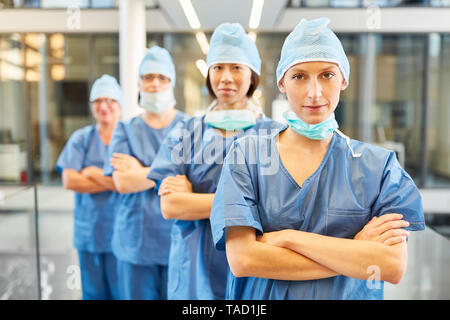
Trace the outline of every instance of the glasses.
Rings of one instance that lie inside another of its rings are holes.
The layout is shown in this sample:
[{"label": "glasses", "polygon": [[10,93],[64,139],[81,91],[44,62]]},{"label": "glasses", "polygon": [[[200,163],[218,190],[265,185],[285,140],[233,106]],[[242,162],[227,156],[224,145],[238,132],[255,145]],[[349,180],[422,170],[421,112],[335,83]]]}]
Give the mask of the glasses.
[{"label": "glasses", "polygon": [[146,74],[140,77],[144,83],[150,83],[154,81],[155,79],[160,80],[158,81],[162,83],[166,83],[170,82],[170,78],[160,74]]},{"label": "glasses", "polygon": [[105,103],[109,105],[110,105],[117,101],[115,99],[107,98],[98,98],[91,102],[94,104],[100,104],[104,102]]}]

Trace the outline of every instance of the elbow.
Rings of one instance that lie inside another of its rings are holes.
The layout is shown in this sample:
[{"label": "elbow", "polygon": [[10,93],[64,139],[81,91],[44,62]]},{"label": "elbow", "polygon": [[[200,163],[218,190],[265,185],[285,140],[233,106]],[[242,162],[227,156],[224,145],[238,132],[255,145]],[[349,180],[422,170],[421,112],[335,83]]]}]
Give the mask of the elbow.
[{"label": "elbow", "polygon": [[251,261],[248,256],[242,253],[241,254],[235,250],[231,250],[227,248],[226,253],[228,262],[230,269],[230,270],[234,276],[238,278],[243,277],[248,277],[252,276],[250,262]]},{"label": "elbow", "polygon": [[75,183],[71,177],[71,176],[69,173],[63,172],[62,177],[62,182],[64,189],[75,191]]},{"label": "elbow", "polygon": [[114,172],[113,175],[113,182],[115,189],[118,193],[123,194],[129,193],[129,192],[125,179],[119,174],[121,173]]},{"label": "elbow", "polygon": [[176,210],[174,210],[173,199],[172,200],[173,197],[169,194],[170,195],[165,195],[160,197],[160,207],[163,218],[167,220],[171,219],[175,219],[177,218],[175,214]]},{"label": "elbow", "polygon": [[397,263],[390,268],[386,281],[390,282],[392,284],[399,284],[401,281],[406,271],[406,267],[403,267]]},{"label": "elbow", "polygon": [[400,256],[396,256],[391,258],[386,269],[386,277],[382,280],[390,282],[392,284],[399,284],[403,278],[403,277],[406,272],[407,264],[407,260],[404,258]]}]

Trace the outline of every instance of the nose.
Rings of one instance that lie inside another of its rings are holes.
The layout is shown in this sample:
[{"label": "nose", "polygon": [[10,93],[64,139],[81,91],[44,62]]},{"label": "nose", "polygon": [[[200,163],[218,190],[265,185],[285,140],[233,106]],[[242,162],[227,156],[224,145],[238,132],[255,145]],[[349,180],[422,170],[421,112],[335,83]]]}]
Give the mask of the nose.
[{"label": "nose", "polygon": [[229,69],[230,68],[224,68],[222,72],[221,71],[220,80],[223,83],[228,83],[233,82],[233,79],[232,74]]},{"label": "nose", "polygon": [[109,109],[108,103],[106,101],[102,101],[99,105],[98,108],[99,112],[107,112]]},{"label": "nose", "polygon": [[319,100],[322,96],[322,88],[320,83],[317,78],[316,79],[315,77],[311,79],[308,84],[308,92],[307,90],[308,97],[310,100],[315,101]]}]

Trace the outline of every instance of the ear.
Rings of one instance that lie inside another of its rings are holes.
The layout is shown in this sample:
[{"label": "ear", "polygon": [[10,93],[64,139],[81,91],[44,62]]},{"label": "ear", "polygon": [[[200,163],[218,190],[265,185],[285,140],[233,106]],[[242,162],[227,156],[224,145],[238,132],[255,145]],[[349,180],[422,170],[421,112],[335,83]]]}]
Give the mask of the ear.
[{"label": "ear", "polygon": [[345,90],[348,86],[347,82],[343,76],[342,79],[343,77],[341,85],[341,91]]},{"label": "ear", "polygon": [[278,87],[281,93],[285,94],[286,92],[286,90],[284,84],[284,76],[283,76],[278,83]]}]

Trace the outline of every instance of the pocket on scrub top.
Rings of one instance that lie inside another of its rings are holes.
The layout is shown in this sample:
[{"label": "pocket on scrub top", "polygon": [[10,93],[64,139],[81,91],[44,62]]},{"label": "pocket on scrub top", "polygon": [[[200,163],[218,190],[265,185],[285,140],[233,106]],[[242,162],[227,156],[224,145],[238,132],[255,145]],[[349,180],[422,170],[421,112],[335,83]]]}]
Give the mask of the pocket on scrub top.
[{"label": "pocket on scrub top", "polygon": [[327,213],[326,226],[326,230],[325,234],[328,236],[343,238],[347,238],[352,239],[367,223],[370,219],[370,209],[346,209],[328,208]]}]

